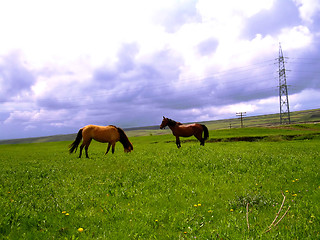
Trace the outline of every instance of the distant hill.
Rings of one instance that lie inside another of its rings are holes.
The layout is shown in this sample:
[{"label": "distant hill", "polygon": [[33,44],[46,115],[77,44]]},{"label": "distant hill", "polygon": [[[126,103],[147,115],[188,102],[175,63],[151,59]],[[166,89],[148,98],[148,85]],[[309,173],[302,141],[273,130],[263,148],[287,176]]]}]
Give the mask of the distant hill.
[{"label": "distant hill", "polygon": [[[47,142],[68,141],[72,141],[76,138],[76,133],[73,134],[49,136],[45,137],[29,138],[15,139],[9,140],[0,140],[0,144],[12,144],[35,143]],[[258,116],[244,117],[243,122],[245,127],[259,127],[274,126],[279,125],[279,113],[275,114],[261,115]],[[290,113],[291,119],[291,123],[294,124],[301,123],[320,122],[320,109],[315,109],[311,110],[308,110],[292,112]],[[148,126],[142,127],[128,128],[124,129],[129,137],[136,136],[161,135],[164,134],[168,134],[171,132],[168,128],[165,130],[160,130],[158,125],[156,126]],[[231,119],[218,120],[201,122],[207,126],[209,130],[225,129],[230,128],[240,128],[240,120],[237,118],[233,118]]]}]

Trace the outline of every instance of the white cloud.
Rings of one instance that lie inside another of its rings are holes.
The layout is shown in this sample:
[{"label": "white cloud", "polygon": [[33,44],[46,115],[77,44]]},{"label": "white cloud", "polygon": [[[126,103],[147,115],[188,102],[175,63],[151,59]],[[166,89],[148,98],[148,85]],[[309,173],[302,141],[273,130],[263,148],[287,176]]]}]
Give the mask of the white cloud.
[{"label": "white cloud", "polygon": [[211,20],[216,20],[219,22],[228,22],[236,15],[240,15],[244,17],[250,17],[264,9],[271,9],[274,0],[262,0],[258,1],[254,0],[226,0],[222,1],[218,0],[200,0],[197,5],[197,7],[202,16],[204,21]]},{"label": "white cloud", "polygon": [[300,25],[292,28],[284,28],[279,36],[279,40],[286,50],[287,49],[297,49],[305,47],[311,44],[313,36],[308,27]]},{"label": "white cloud", "polygon": [[[314,104],[315,103],[319,103],[320,101],[320,90],[312,89],[306,89],[298,93],[290,95],[289,98],[289,102],[291,106],[293,106],[294,107],[290,110],[292,111],[295,111],[308,109],[313,108]],[[318,104],[317,107],[319,106]]]},{"label": "white cloud", "polygon": [[149,21],[150,15],[150,10],[155,7],[148,1],[141,0],[137,1],[105,1],[99,0],[93,1],[60,1],[62,0],[52,1],[35,0],[25,1],[14,0],[12,1],[2,1],[0,12],[0,29],[2,29],[2,43],[0,47],[0,53],[5,52],[8,48],[15,49],[22,49],[31,63],[37,66],[50,65],[57,63],[67,65],[80,58],[86,58],[89,64],[93,63],[95,65],[100,64],[105,61],[115,61],[118,50],[123,42],[129,42],[139,40],[143,41],[146,38],[153,32]]},{"label": "white cloud", "polygon": [[301,18],[305,21],[309,23],[312,23],[313,21],[313,17],[320,12],[320,1],[316,0],[294,0],[299,7],[300,15]]}]

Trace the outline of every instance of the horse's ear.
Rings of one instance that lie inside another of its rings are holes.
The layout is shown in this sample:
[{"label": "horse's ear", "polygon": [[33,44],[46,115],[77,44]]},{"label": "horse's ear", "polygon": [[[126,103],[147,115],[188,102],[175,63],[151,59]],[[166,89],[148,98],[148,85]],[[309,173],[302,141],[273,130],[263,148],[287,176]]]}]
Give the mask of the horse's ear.
[{"label": "horse's ear", "polygon": [[164,119],[165,119],[164,115],[163,118]]}]

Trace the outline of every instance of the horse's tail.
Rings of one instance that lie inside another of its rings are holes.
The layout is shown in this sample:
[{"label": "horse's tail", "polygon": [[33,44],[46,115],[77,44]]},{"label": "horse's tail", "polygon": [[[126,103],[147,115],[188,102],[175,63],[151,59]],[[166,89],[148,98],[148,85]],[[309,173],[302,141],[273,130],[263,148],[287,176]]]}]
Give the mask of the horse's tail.
[{"label": "horse's tail", "polygon": [[207,140],[209,136],[208,128],[204,125],[201,124],[202,127],[204,132],[204,140]]},{"label": "horse's tail", "polygon": [[127,136],[123,130],[121,128],[117,127],[118,133],[119,131],[120,139],[121,140],[119,140],[122,144],[126,151],[129,152],[132,150],[133,150],[133,146],[129,140]]},{"label": "horse's tail", "polygon": [[69,152],[72,153],[77,151],[78,146],[80,143],[82,139],[82,133],[83,129],[80,129],[78,132],[78,133],[74,142],[69,145]]}]

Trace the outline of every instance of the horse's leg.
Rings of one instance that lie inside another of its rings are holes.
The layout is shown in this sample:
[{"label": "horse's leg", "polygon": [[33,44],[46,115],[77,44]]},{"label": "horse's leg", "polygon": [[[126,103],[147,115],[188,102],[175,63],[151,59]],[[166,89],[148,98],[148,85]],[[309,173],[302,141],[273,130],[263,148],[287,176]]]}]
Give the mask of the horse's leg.
[{"label": "horse's leg", "polygon": [[205,141],[202,137],[202,132],[197,132],[197,133],[193,135],[200,141],[200,145],[203,146],[204,146]]},{"label": "horse's leg", "polygon": [[88,153],[88,146],[85,146],[86,159],[87,158],[89,158]]},{"label": "horse's leg", "polygon": [[112,145],[112,154],[114,154],[115,150],[115,143],[117,142],[113,142]]},{"label": "horse's leg", "polygon": [[109,152],[111,145],[111,143],[108,143],[108,145],[105,155]]},{"label": "horse's leg", "polygon": [[180,140],[178,136],[176,136],[176,144],[179,149],[181,146]]},{"label": "horse's leg", "polygon": [[205,138],[202,137],[204,130],[201,130],[199,134],[200,134],[200,139],[201,137],[200,143],[201,141],[200,145],[204,146],[205,144]]},{"label": "horse's leg", "polygon": [[205,140],[201,137],[202,138],[198,141],[200,141],[200,145],[203,146],[204,146],[205,142]]},{"label": "horse's leg", "polygon": [[88,149],[92,139],[88,140],[88,141],[85,146],[86,158],[89,158],[88,153]]},{"label": "horse's leg", "polygon": [[84,145],[84,143],[82,143],[80,147],[79,159],[80,157],[81,159],[82,152]]}]

